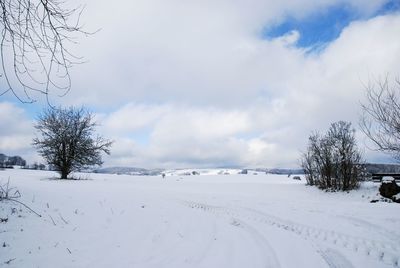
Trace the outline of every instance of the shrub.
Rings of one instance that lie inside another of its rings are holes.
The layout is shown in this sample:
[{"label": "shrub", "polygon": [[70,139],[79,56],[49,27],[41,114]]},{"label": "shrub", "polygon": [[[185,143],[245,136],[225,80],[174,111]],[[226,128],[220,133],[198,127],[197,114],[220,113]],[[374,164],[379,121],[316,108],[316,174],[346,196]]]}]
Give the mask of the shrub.
[{"label": "shrub", "polygon": [[309,142],[307,150],[301,157],[301,165],[306,176],[307,184],[311,185],[315,185],[322,189],[337,190],[347,191],[358,187],[359,181],[363,179],[363,158],[361,153],[357,147],[354,134],[355,131],[351,128],[351,123],[342,121],[333,123],[328,131],[324,136],[317,133],[313,134],[309,137]]}]

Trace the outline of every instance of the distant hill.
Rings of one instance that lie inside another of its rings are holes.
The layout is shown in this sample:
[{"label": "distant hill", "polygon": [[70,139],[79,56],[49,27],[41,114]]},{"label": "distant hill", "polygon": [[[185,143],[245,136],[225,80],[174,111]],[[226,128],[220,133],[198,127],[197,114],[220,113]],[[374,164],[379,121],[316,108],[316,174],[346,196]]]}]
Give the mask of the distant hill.
[{"label": "distant hill", "polygon": [[113,174],[137,175],[144,176],[151,176],[160,175],[162,171],[163,170],[157,169],[153,169],[151,170],[142,168],[132,167],[108,167],[106,168],[102,168],[94,170],[93,171],[94,173]]},{"label": "distant hill", "polygon": [[[225,170],[219,169],[173,169],[169,170],[157,169],[149,169],[134,167],[107,167],[93,170],[92,173],[115,174],[133,175],[140,176],[157,176],[163,173],[179,175],[191,174],[194,170],[198,174],[220,174]],[[400,173],[400,165],[392,164],[380,164],[368,163],[365,165],[367,173]],[[244,169],[250,172],[260,172],[264,173],[285,175],[304,174],[303,169],[297,168],[260,168],[254,169],[250,168],[248,169]],[[224,172],[224,174],[238,174],[242,169],[233,169],[228,171]]]},{"label": "distant hill", "polygon": [[365,166],[367,172],[371,174],[376,173],[400,173],[400,165],[398,164],[381,164],[367,163]]},{"label": "distant hill", "polygon": [[[365,166],[366,171],[371,174],[376,173],[400,173],[400,164],[384,164],[366,163]],[[294,169],[274,168],[272,169],[268,169],[264,170],[268,173],[275,174],[304,174],[304,173],[303,169]]]},{"label": "distant hill", "polygon": [[[149,169],[134,167],[107,167],[105,168],[100,168],[92,171],[93,173],[114,174],[134,175],[145,176],[156,176],[160,175],[164,173],[172,175],[192,175],[195,171],[195,174],[211,175],[220,174],[238,174],[243,171],[240,169],[217,169],[219,168],[211,169],[174,169],[169,170],[157,169]],[[284,175],[293,174],[303,174],[303,169],[277,169],[279,168],[269,169],[263,168],[253,169],[242,169],[251,172],[258,172],[274,174],[280,174]]]},{"label": "distant hill", "polygon": [[296,174],[304,174],[304,173],[303,169],[293,169],[277,168],[273,168],[271,169],[267,169],[266,172],[272,174],[279,174],[283,175]]},{"label": "distant hill", "polygon": [[[382,164],[370,163],[366,163],[365,166],[367,172],[371,174],[376,173],[400,173],[400,164]],[[256,171],[263,171],[267,173],[274,174],[280,174],[284,175],[293,174],[304,174],[304,173],[303,169],[278,168],[272,168],[270,169],[256,169]]]}]

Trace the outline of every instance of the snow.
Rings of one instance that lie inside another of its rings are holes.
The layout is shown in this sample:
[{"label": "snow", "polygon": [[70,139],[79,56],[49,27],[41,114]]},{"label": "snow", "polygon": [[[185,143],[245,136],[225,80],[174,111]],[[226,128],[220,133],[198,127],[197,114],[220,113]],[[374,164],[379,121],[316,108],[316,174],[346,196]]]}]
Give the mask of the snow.
[{"label": "snow", "polygon": [[382,178],[382,183],[391,183],[396,179],[393,177],[389,176],[385,176],[383,177]]},{"label": "snow", "polygon": [[223,169],[225,168],[217,169],[208,169],[202,168],[204,169],[184,169],[172,170],[168,170],[164,173],[168,176],[185,176],[194,174],[191,172],[195,172],[196,174],[205,175],[226,175],[237,174],[242,170],[240,169]]},{"label": "snow", "polygon": [[[170,174],[164,179],[160,176],[138,176],[99,174],[75,174],[86,180],[72,181],[54,180],[56,174],[48,171],[16,170],[0,170],[0,180],[3,185],[9,177],[11,185],[22,193],[20,200],[43,216],[39,217],[14,202],[0,202],[0,218],[8,218],[7,222],[0,223],[0,244],[0,265],[6,267],[220,267],[398,267],[400,251],[400,216],[398,203],[369,203],[378,194],[378,185],[368,182],[363,184],[359,190],[348,193],[329,193],[304,185],[304,178],[298,181],[283,175],[250,174],[218,175],[219,170],[210,171],[208,176],[174,176]],[[11,208],[17,208],[14,214]]]}]

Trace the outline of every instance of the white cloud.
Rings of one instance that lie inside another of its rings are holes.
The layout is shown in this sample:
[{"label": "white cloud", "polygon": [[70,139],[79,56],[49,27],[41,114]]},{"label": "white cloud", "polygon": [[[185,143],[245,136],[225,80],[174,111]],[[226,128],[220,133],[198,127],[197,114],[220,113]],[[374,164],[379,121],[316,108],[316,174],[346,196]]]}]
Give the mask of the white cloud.
[{"label": "white cloud", "polygon": [[266,73],[291,68],[296,69],[296,56],[301,61],[303,53],[296,51],[289,51],[280,44],[272,44],[261,39],[262,30],[275,22],[284,20],[286,16],[304,17],[315,12],[322,12],[332,6],[342,4],[353,6],[355,12],[368,13],[381,5],[385,0],[368,1],[368,5],[359,0],[347,1],[328,0],[274,1],[257,0],[245,1],[163,1],[146,1],[142,0],[130,1],[121,0],[113,2],[113,6],[125,7],[116,9],[110,14],[109,1],[97,1],[89,1],[84,19],[86,24],[94,28],[103,28],[97,34],[86,39],[79,46],[79,54],[85,55],[89,62],[72,70],[74,81],[74,91],[80,94],[69,94],[70,102],[84,102],[98,105],[121,103],[128,101],[143,102],[161,102],[179,101],[187,103],[226,105],[238,105],[244,98],[258,96],[261,91],[274,91],[273,84]]},{"label": "white cloud", "polygon": [[106,118],[102,123],[106,129],[112,129],[113,133],[117,133],[120,135],[126,134],[147,127],[155,122],[162,115],[170,109],[166,106],[150,106],[148,105],[128,103],[120,109],[110,114]]},{"label": "white cloud", "polygon": [[34,134],[33,122],[27,116],[24,110],[18,107],[11,103],[5,102],[0,102],[0,153],[8,155],[19,155],[26,159],[27,161],[32,162],[38,160],[38,157],[34,151],[31,145]]},{"label": "white cloud", "polygon": [[285,45],[289,46],[291,45],[295,45],[299,39],[300,37],[300,33],[296,30],[292,30],[284,35],[275,39],[275,41],[282,42],[284,46]]},{"label": "white cloud", "polygon": [[30,135],[16,134],[18,135],[6,136],[2,136],[0,142],[0,151],[5,152],[11,152],[11,154],[15,154],[15,152],[19,152],[27,149],[30,147],[26,145],[32,143],[32,136]]},{"label": "white cloud", "polygon": [[[133,123],[148,126],[150,135],[149,143],[137,152],[144,156],[141,165],[151,162],[155,165],[168,162],[175,163],[200,164],[225,163],[241,165],[280,166],[297,166],[299,153],[305,146],[309,133],[315,129],[323,131],[327,129],[330,123],[339,120],[349,120],[357,127],[360,101],[364,94],[362,82],[366,82],[371,74],[379,76],[389,72],[395,75],[400,66],[396,59],[400,59],[400,43],[396,37],[400,35],[400,15],[388,15],[375,18],[368,21],[359,21],[346,28],[340,37],[319,54],[306,54],[303,50],[287,46],[283,43],[262,41],[249,43],[240,47],[246,60],[237,65],[244,71],[239,75],[229,75],[228,83],[240,85],[225,96],[226,102],[215,97],[208,106],[150,105],[127,105],[132,113],[147,123]],[[125,107],[106,119],[112,123],[115,117],[117,122],[129,115],[123,115]],[[253,90],[245,85],[261,84],[265,83],[265,90]],[[193,87],[190,91],[196,94],[203,92]],[[225,70],[221,68],[221,76],[226,75]],[[367,155],[376,156],[367,150]],[[130,128],[131,122],[124,126]]]},{"label": "white cloud", "polygon": [[14,104],[7,102],[0,102],[0,113],[1,117],[0,124],[0,136],[10,136],[21,133],[26,133],[28,129],[32,129],[32,121],[27,120],[25,112],[22,108],[17,108]]},{"label": "white cloud", "polygon": [[363,97],[363,82],[367,82],[370,76],[399,75],[400,65],[400,15],[396,13],[350,24],[339,37],[319,53],[306,53],[306,49],[297,48],[295,44],[302,33],[295,31],[274,40],[263,40],[261,31],[283,21],[287,16],[305,17],[333,6],[342,4],[361,14],[371,14],[382,6],[385,0],[368,1],[354,0],[247,1],[164,1],[158,0],[114,1],[112,5],[117,8],[110,11],[110,1],[88,1],[87,12],[83,17],[88,27],[101,27],[102,31],[81,41],[78,54],[85,56],[90,62],[75,67],[72,71],[73,87],[69,95],[61,100],[67,104],[86,104],[105,112],[97,116],[102,125],[101,132],[115,141],[111,157],[106,158],[106,165],[168,166],[179,165],[221,165],[296,166],[299,153],[305,146],[309,134],[313,129],[326,130],[331,122],[339,120],[352,121],[355,127],[358,120],[359,102]]}]

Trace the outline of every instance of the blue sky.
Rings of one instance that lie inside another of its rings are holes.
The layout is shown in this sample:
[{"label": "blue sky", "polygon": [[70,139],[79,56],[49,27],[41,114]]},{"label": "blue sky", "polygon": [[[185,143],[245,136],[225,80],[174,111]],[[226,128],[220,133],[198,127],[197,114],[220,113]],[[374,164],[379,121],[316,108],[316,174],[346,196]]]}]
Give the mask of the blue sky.
[{"label": "blue sky", "polygon": [[[273,167],[298,167],[300,153],[306,148],[307,138],[313,130],[325,131],[332,122],[343,120],[351,122],[357,131],[361,103],[366,95],[363,85],[389,75],[391,81],[400,76],[400,1],[372,0],[304,0],[292,1],[252,0],[242,1],[120,0],[116,0],[116,5],[125,7],[109,13],[109,0],[75,0],[87,5],[81,21],[89,31],[101,28],[95,35],[79,37],[79,42],[71,47],[76,54],[84,57],[87,63],[76,65],[70,71],[73,86],[67,96],[60,98],[52,93],[51,100],[55,106],[85,106],[95,113],[100,124],[99,131],[102,135],[115,141],[110,156],[105,157],[105,166],[171,167],[220,166]],[[30,144],[34,135],[33,120],[47,104],[42,95],[37,97],[38,102],[33,104],[21,104],[11,95],[0,97],[0,153],[23,155],[29,161],[41,161]],[[388,163],[388,156],[367,149],[368,142],[358,129],[357,137],[368,161]],[[4,80],[0,79],[0,85],[4,86]]]},{"label": "blue sky", "polygon": [[306,17],[296,18],[292,16],[288,16],[280,23],[276,25],[268,25],[264,31],[265,38],[272,39],[286,34],[293,30],[300,32],[300,37],[296,44],[298,47],[307,48],[313,48],[310,50],[319,50],[337,38],[338,38],[344,28],[348,26],[351,22],[361,20],[366,20],[373,17],[390,13],[397,12],[400,10],[400,1],[394,0],[386,2],[384,5],[370,14],[365,14],[354,9],[354,7],[341,3],[327,8],[319,12],[315,12]]}]

